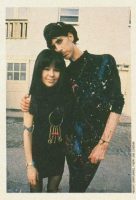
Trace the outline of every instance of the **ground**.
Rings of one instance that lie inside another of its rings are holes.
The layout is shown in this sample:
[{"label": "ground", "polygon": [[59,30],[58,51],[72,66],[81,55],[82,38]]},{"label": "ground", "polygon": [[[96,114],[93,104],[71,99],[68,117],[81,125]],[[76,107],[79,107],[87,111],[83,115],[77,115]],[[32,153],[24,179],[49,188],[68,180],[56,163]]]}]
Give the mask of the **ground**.
[{"label": "ground", "polygon": [[[92,182],[89,186],[86,192],[101,193],[127,193],[131,192],[131,125],[130,121],[128,117],[124,116],[123,121],[122,119],[117,128],[116,132],[110,144],[105,160],[101,162],[98,170]],[[24,156],[22,135],[23,131],[23,126],[22,117],[13,116],[9,116],[7,119],[7,192],[12,193],[17,193],[21,192],[22,193],[29,192],[29,186],[27,181],[26,174],[25,161]],[[60,187],[59,192],[68,192],[68,176],[69,176],[67,164],[65,164],[65,169],[63,177],[61,183]],[[46,184],[47,180],[45,178],[44,185],[45,187],[44,192],[46,192]]]}]

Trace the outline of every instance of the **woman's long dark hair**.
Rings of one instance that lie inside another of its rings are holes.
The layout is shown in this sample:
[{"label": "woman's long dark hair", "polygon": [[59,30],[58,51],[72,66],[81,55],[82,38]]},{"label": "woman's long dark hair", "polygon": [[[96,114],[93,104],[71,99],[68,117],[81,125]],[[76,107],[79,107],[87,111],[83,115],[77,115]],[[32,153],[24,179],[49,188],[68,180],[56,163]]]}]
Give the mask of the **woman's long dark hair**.
[{"label": "woman's long dark hair", "polygon": [[[60,116],[65,113],[65,118],[68,120],[65,120],[65,124],[66,128],[68,125],[68,131],[69,129],[69,124],[71,123],[72,117],[72,108],[74,104],[74,98],[72,90],[67,73],[65,73],[66,67],[65,62],[62,56],[58,53],[52,50],[46,49],[44,49],[44,50],[40,52],[36,59],[34,67],[30,90],[29,94],[31,94],[32,95],[29,112],[35,116],[41,117],[42,115],[43,114],[40,114],[45,112],[48,116],[50,112],[55,111],[56,108],[57,110],[57,115],[58,117],[56,119],[56,115],[55,114],[55,118],[56,120]],[[53,64],[55,68],[59,70],[60,74],[60,77],[57,83],[52,87],[46,87],[44,83],[42,81],[42,72],[45,68],[49,66]]]},{"label": "woman's long dark hair", "polygon": [[[65,62],[62,56],[58,53],[52,50],[47,49],[43,49],[39,54],[36,59],[34,67],[32,79],[30,89],[30,94],[36,97],[41,98],[44,96],[46,90],[51,90],[55,88],[55,91],[59,92],[57,93],[61,92],[61,90],[63,86],[63,82],[64,78],[63,77],[65,70],[66,67]],[[55,68],[59,70],[60,74],[60,77],[58,81],[54,87],[49,88],[44,85],[42,81],[42,72],[44,69],[44,68],[48,67],[53,64]]]}]

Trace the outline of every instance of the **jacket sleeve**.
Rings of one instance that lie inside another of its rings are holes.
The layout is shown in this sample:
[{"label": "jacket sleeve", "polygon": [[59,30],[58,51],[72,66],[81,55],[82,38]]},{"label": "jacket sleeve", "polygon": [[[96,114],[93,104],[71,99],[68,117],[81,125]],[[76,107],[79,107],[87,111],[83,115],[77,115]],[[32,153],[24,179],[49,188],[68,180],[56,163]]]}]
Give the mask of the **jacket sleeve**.
[{"label": "jacket sleeve", "polygon": [[110,58],[110,67],[111,71],[110,76],[111,92],[111,112],[115,112],[116,113],[121,114],[123,107],[124,103],[124,99],[123,95],[121,91],[121,83],[118,70],[117,68],[115,58],[110,55],[109,54]]}]

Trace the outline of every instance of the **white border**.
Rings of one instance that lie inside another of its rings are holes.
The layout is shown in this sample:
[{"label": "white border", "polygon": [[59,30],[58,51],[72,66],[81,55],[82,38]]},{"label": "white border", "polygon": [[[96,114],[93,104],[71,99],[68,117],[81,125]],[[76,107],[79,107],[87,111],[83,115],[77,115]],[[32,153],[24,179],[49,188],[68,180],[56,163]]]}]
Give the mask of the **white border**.
[{"label": "white border", "polygon": [[6,112],[5,107],[6,109],[6,76],[5,69],[6,67],[5,56],[6,58],[5,53],[5,27],[4,29],[5,22],[5,18],[4,5],[3,1],[0,1],[0,161],[1,165],[0,174],[1,179],[0,182],[0,198],[1,200],[1,195],[4,191],[5,192],[6,171],[6,150],[6,140],[5,136],[6,130],[6,125],[5,120]]},{"label": "white border", "polygon": [[5,7],[45,7],[68,7],[66,6],[73,7],[127,7],[131,7],[132,11],[132,19],[131,50],[132,54],[131,62],[132,66],[131,81],[132,102],[131,100],[132,110],[132,141],[136,140],[135,139],[136,127],[136,107],[134,102],[136,102],[136,87],[134,87],[136,84],[136,54],[136,15],[135,17],[136,9],[135,0],[68,0],[70,1],[62,0],[6,0],[5,2],[2,0],[0,2],[0,28],[0,43],[0,87],[1,91],[0,106],[0,161],[1,165],[0,174],[0,199],[6,200],[10,199],[19,200],[33,199],[34,200],[38,199],[39,200],[51,198],[52,200],[63,199],[69,199],[69,198],[77,200],[81,199],[92,200],[118,200],[122,199],[125,200],[136,199],[136,194],[130,193],[132,194],[120,193],[100,193],[68,194],[69,193],[47,194],[43,193],[43,194],[10,193],[6,193],[6,148],[5,150],[6,144],[6,128],[5,117],[6,111],[5,113],[6,103],[6,73],[5,68],[6,70],[5,59],[5,33],[4,35],[5,28],[4,24],[5,14]]}]

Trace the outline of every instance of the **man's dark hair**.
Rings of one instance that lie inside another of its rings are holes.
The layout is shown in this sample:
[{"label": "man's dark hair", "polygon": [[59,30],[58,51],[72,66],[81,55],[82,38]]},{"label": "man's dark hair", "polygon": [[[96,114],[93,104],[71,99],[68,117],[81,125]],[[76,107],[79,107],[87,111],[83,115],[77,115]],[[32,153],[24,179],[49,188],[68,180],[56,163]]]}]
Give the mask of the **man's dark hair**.
[{"label": "man's dark hair", "polygon": [[43,34],[44,34],[44,37],[47,43],[48,48],[52,48],[51,45],[51,43],[52,39],[60,36],[66,36],[69,34],[67,33],[72,33],[74,37],[74,41],[72,42],[76,43],[79,40],[76,29],[71,25],[70,24],[66,24],[62,22],[59,22],[55,23],[51,23],[46,26],[45,26]]}]

